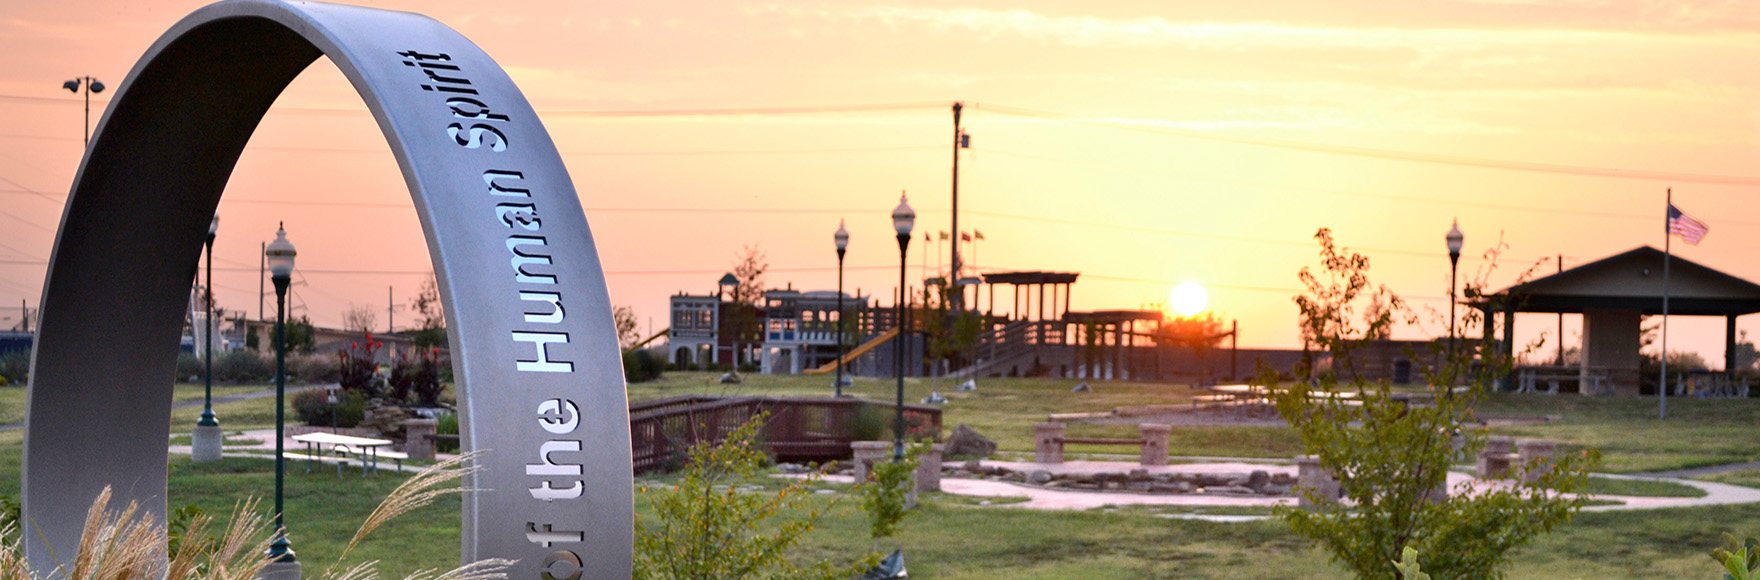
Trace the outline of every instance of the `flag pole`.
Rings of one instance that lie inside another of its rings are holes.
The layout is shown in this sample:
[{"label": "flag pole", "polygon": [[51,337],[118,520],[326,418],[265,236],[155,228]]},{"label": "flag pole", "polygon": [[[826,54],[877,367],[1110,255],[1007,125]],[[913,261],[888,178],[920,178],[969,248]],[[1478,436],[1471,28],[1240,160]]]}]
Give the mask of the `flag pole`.
[{"label": "flag pole", "polygon": [[1672,202],[1672,188],[1668,188],[1665,209],[1665,258],[1663,272],[1662,317],[1659,393],[1659,420],[1664,420],[1666,416],[1667,388],[1667,355],[1669,288],[1672,232],[1671,223],[1673,209]]}]

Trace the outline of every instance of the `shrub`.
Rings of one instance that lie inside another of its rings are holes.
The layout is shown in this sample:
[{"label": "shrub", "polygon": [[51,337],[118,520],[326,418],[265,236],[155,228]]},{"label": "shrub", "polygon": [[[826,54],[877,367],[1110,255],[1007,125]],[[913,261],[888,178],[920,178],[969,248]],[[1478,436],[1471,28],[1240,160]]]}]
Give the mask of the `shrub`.
[{"label": "shrub", "polygon": [[203,360],[192,353],[183,352],[179,354],[177,361],[176,381],[199,382],[205,370]]},{"label": "shrub", "polygon": [[307,355],[298,355],[290,354],[286,361],[287,371],[290,376],[290,381],[313,384],[321,384],[338,383],[340,375],[337,364],[338,360],[336,356],[311,354]]},{"label": "shrub", "polygon": [[626,381],[630,383],[640,383],[655,380],[661,377],[666,365],[664,358],[648,350],[636,350],[623,352],[623,363]]},{"label": "shrub", "polygon": [[348,348],[337,353],[339,378],[338,382],[345,391],[361,391],[367,394],[369,398],[383,395],[373,378],[377,371],[376,355],[383,347],[383,343],[374,340],[370,331],[364,335],[364,341],[352,342]]},{"label": "shrub", "polygon": [[[1439,341],[1437,358],[1445,363],[1425,372],[1428,385],[1468,385],[1462,393],[1440,388],[1430,405],[1412,405],[1392,399],[1390,382],[1363,378],[1351,354],[1355,346],[1382,336],[1409,313],[1404,303],[1387,288],[1370,285],[1368,257],[1334,247],[1329,230],[1317,232],[1324,270],[1317,273],[1304,268],[1299,275],[1307,291],[1297,298],[1304,340],[1318,352],[1330,354],[1330,367],[1298,366],[1298,381],[1275,395],[1277,410],[1301,441],[1305,452],[1317,456],[1321,465],[1335,475],[1343,500],[1304,493],[1317,504],[1306,510],[1280,506],[1275,512],[1298,535],[1314,541],[1359,578],[1396,579],[1402,565],[1441,578],[1500,578],[1510,552],[1569,520],[1588,501],[1582,493],[1595,453],[1557,457],[1537,478],[1495,488],[1463,483],[1451,493],[1445,488],[1455,433],[1465,432],[1465,453],[1470,456],[1484,445],[1483,435],[1465,428],[1491,380],[1509,370],[1510,359],[1488,342],[1469,343],[1450,352]],[[1468,337],[1484,320],[1470,311],[1462,321]],[[1356,405],[1318,393],[1354,390]],[[1468,299],[1484,296],[1482,279],[1465,285]],[[1265,370],[1256,384],[1276,387],[1272,372]],[[1474,362],[1493,370],[1469,375]]]},{"label": "shrub", "polygon": [[890,431],[890,415],[878,405],[862,402],[857,404],[852,423],[852,438],[857,441],[876,441],[886,439]]},{"label": "shrub", "polygon": [[433,407],[438,405],[442,389],[440,378],[440,364],[437,349],[422,349],[418,355],[413,357],[406,354],[398,357],[391,369],[388,380],[391,399],[400,402],[412,402],[422,406]]},{"label": "shrub", "polygon": [[258,383],[272,380],[274,371],[272,361],[265,359],[256,352],[241,350],[218,355],[213,361],[215,381],[242,383]]},{"label": "shrub", "polygon": [[343,391],[338,393],[338,403],[329,403],[329,391],[325,389],[307,389],[296,394],[292,402],[296,414],[303,423],[309,426],[333,426],[341,428],[351,428],[359,425],[364,418],[367,402],[365,394],[358,391]]},{"label": "shrub", "polygon": [[742,484],[765,478],[761,470],[765,457],[755,439],[764,419],[760,413],[729,434],[720,445],[702,443],[691,447],[689,463],[674,484],[654,487],[642,486],[638,491],[649,498],[653,516],[637,521],[635,542],[634,573],[635,578],[853,578],[879,560],[876,553],[849,567],[822,560],[803,567],[787,558],[787,550],[800,544],[822,515],[837,507],[842,495],[823,505],[811,501],[810,485],[819,479],[818,474],[788,482],[774,494],[741,491]]},{"label": "shrub", "polygon": [[23,349],[0,354],[0,375],[6,378],[10,383],[23,384],[28,382],[32,351],[28,349]]},{"label": "shrub", "polygon": [[[457,415],[452,413],[446,413],[438,416],[436,434],[459,436],[459,424]],[[460,446],[458,440],[436,439],[436,450],[440,452],[456,452]]]}]

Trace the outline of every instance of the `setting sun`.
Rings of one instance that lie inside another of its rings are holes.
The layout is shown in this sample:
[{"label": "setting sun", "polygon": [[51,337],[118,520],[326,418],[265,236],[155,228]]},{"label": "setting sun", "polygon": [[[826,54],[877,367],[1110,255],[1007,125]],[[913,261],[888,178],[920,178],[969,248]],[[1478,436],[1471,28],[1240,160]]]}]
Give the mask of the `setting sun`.
[{"label": "setting sun", "polygon": [[1190,317],[1204,311],[1207,306],[1207,290],[1198,283],[1187,281],[1176,286],[1170,291],[1168,304],[1173,312],[1183,317]]}]

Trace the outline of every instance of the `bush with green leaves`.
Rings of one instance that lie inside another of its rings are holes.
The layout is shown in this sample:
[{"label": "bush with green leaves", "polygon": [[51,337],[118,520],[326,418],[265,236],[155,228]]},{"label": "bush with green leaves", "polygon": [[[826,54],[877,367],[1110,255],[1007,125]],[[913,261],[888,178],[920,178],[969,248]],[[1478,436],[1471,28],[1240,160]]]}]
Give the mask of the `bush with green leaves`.
[{"label": "bush with green leaves", "polygon": [[[458,417],[455,413],[444,413],[437,416],[436,427],[436,434],[458,436],[460,432]],[[458,439],[443,439],[437,438],[435,442],[436,450],[445,453],[456,452],[460,446]]]},{"label": "bush with green leaves", "polygon": [[225,353],[215,357],[213,370],[215,381],[233,383],[265,383],[273,380],[274,372],[273,361],[266,359],[259,353],[246,350],[241,350]]},{"label": "bush with green leaves", "polygon": [[414,403],[421,406],[432,407],[438,406],[442,387],[440,379],[440,370],[442,366],[437,349],[422,349],[413,356],[408,353],[404,353],[397,357],[390,371],[387,381],[389,388],[388,396],[394,401]]},{"label": "bush with green leaves", "polygon": [[337,403],[329,402],[329,392],[324,389],[313,388],[301,391],[294,395],[292,403],[295,413],[304,424],[311,426],[350,428],[358,426],[363,421],[368,402],[364,393],[357,391],[337,391]]},{"label": "bush with green leaves", "polygon": [[[1307,293],[1297,297],[1303,336],[1311,349],[1331,356],[1331,366],[1301,365],[1294,384],[1276,395],[1277,410],[1298,436],[1306,453],[1313,454],[1336,478],[1345,501],[1310,496],[1316,505],[1308,509],[1282,507],[1275,512],[1299,535],[1317,542],[1338,562],[1362,578],[1395,578],[1406,549],[1414,549],[1426,573],[1445,578],[1482,578],[1502,575],[1510,552],[1567,521],[1586,503],[1587,469],[1598,459],[1594,453],[1562,454],[1547,464],[1531,462],[1519,471],[1543,470],[1535,476],[1500,485],[1465,484],[1440,498],[1435,492],[1444,489],[1457,435],[1465,439],[1465,453],[1473,456],[1484,444],[1484,435],[1468,425],[1473,408],[1496,378],[1509,370],[1510,360],[1492,343],[1464,340],[1448,351],[1445,343],[1435,344],[1437,365],[1425,371],[1429,385],[1466,385],[1465,391],[1433,387],[1430,403],[1393,397],[1388,381],[1367,379],[1353,364],[1353,349],[1388,336],[1396,321],[1416,321],[1399,298],[1383,287],[1370,286],[1368,257],[1336,248],[1328,230],[1318,232],[1324,269],[1319,274],[1304,268],[1300,276]],[[1486,299],[1481,281],[1467,284],[1466,299]],[[1472,330],[1481,321],[1474,310],[1460,327]],[[1261,373],[1259,385],[1276,386],[1275,374]],[[1353,393],[1356,404],[1326,394],[1339,391]],[[1475,363],[1484,371],[1471,375]]]},{"label": "bush with green leaves", "polygon": [[1725,580],[1760,580],[1760,540],[1750,536],[1744,540],[1739,540],[1732,534],[1724,533],[1724,546],[1712,550],[1711,557],[1723,567]]},{"label": "bush with green leaves", "polygon": [[875,541],[895,535],[909,505],[914,480],[912,476],[919,464],[919,456],[930,446],[929,442],[910,445],[904,460],[877,462],[871,468],[868,482],[858,482],[864,511],[870,515],[870,536]]},{"label": "bush with green leaves", "polygon": [[650,579],[745,578],[807,578],[838,579],[855,577],[878,561],[877,553],[845,566],[827,560],[800,565],[788,559],[788,552],[814,529],[821,516],[841,501],[841,496],[826,505],[811,501],[810,487],[819,474],[790,481],[775,491],[747,491],[754,485],[771,482],[762,471],[767,460],[757,439],[765,416],[760,413],[729,434],[720,444],[701,443],[690,448],[688,464],[677,474],[675,483],[640,486],[637,491],[647,497],[654,515],[638,519],[635,538],[634,577]]},{"label": "bush with green leaves", "polygon": [[665,357],[645,348],[631,351],[625,351],[622,356],[625,376],[628,383],[640,383],[660,379],[667,365]]},{"label": "bush with green leaves", "polygon": [[204,360],[192,353],[180,352],[177,361],[175,381],[200,382],[205,371]]},{"label": "bush with green leaves", "polygon": [[285,363],[290,382],[295,382],[309,384],[326,384],[339,383],[340,373],[338,366],[338,357],[330,355],[308,354],[288,354]]}]

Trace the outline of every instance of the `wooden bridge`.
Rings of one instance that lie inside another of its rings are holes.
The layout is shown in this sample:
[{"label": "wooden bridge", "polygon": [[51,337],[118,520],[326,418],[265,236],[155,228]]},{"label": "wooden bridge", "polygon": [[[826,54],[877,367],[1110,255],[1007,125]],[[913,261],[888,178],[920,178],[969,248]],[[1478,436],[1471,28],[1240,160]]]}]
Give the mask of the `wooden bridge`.
[{"label": "wooden bridge", "polygon": [[[803,462],[824,462],[851,458],[851,442],[856,440],[857,418],[865,406],[879,417],[885,431],[893,425],[895,404],[852,398],[778,397],[716,397],[692,395],[637,403],[630,406],[631,441],[634,470],[638,473],[671,469],[684,465],[690,447],[701,442],[717,443],[758,413],[769,413],[759,437],[767,452],[778,461]],[[939,439],[942,425],[941,409],[932,406],[904,405],[907,439]]]}]

